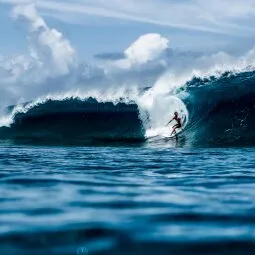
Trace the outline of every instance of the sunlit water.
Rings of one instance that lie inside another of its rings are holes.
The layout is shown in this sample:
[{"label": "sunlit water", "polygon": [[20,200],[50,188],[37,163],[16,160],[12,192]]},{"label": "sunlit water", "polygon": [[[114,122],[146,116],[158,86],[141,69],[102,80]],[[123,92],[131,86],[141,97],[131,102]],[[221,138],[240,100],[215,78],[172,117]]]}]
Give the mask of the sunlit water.
[{"label": "sunlit water", "polygon": [[201,149],[149,147],[140,146],[132,147],[44,147],[22,146],[0,146],[0,253],[4,255],[67,254],[176,254],[255,254],[255,148],[242,149]]}]

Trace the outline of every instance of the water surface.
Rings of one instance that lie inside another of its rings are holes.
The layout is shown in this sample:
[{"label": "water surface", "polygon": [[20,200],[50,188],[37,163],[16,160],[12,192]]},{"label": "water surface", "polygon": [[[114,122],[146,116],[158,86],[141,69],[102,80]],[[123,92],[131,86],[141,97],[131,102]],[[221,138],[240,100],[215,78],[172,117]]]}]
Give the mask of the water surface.
[{"label": "water surface", "polygon": [[84,253],[95,254],[236,254],[255,254],[255,148],[171,148],[143,146],[81,147],[48,147],[1,145],[0,150],[0,253],[5,255],[18,254],[26,255],[43,254],[80,254]]}]

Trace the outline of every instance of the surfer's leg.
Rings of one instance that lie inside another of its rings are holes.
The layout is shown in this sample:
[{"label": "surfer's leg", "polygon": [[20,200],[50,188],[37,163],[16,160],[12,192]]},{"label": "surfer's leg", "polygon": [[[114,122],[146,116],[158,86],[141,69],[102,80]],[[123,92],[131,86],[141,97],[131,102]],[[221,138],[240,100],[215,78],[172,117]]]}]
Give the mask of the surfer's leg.
[{"label": "surfer's leg", "polygon": [[180,129],[181,129],[181,125],[177,124],[173,126],[173,130],[171,134],[172,136],[173,134],[177,135],[177,131],[175,130]]},{"label": "surfer's leg", "polygon": [[178,125],[174,125],[172,128],[172,131],[171,136],[175,133],[176,135],[176,129]]}]

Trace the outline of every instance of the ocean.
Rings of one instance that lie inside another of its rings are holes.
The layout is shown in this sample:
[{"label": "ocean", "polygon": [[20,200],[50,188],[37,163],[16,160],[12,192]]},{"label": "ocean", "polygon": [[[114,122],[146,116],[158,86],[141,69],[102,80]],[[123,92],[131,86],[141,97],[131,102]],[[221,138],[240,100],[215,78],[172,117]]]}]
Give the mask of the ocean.
[{"label": "ocean", "polygon": [[[2,255],[115,254],[171,254],[176,255],[255,254],[255,136],[254,71],[236,73],[225,73],[218,77],[196,78],[188,82],[174,93],[156,95],[151,88],[140,90],[137,97],[130,97],[130,91],[124,96],[111,99],[107,96],[90,95],[82,98],[77,96],[57,98],[51,97],[8,107],[1,119],[0,138],[0,250]],[[165,126],[175,110],[179,112],[183,125],[177,136],[172,138],[165,138],[171,131],[171,126]]]},{"label": "ocean", "polygon": [[146,143],[142,144],[103,146],[63,146],[1,145],[0,150],[0,216],[0,250],[3,255],[90,254],[209,254],[237,254],[255,254],[255,201],[254,197],[255,181],[255,148],[187,148],[177,147],[170,141],[164,146],[156,146]]},{"label": "ocean", "polygon": [[[2,39],[0,43],[0,127],[0,255],[223,255],[255,255],[255,47],[252,47],[252,1],[227,1],[223,4],[218,1],[169,1],[104,1],[0,1]],[[170,136],[176,121],[168,122],[177,114],[180,127],[175,136]],[[10,18],[14,21],[13,26],[7,22]]]}]

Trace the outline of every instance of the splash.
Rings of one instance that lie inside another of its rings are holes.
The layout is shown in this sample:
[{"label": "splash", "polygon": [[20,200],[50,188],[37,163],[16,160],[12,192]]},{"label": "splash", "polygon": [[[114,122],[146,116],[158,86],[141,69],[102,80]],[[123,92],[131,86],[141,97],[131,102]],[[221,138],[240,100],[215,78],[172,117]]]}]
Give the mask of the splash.
[{"label": "splash", "polygon": [[183,125],[183,129],[185,128],[188,122],[189,118],[189,114],[187,109],[185,105],[181,99],[175,96],[163,94],[156,94],[158,95],[153,94],[153,91],[148,92],[139,99],[138,104],[141,112],[145,112],[149,114],[147,118],[142,114],[141,114],[141,118],[145,127],[146,131],[146,137],[148,138],[156,136],[165,135],[170,135],[172,127],[177,123],[173,123],[169,126],[165,125],[174,117],[174,112],[178,112],[180,118],[181,118]]}]

